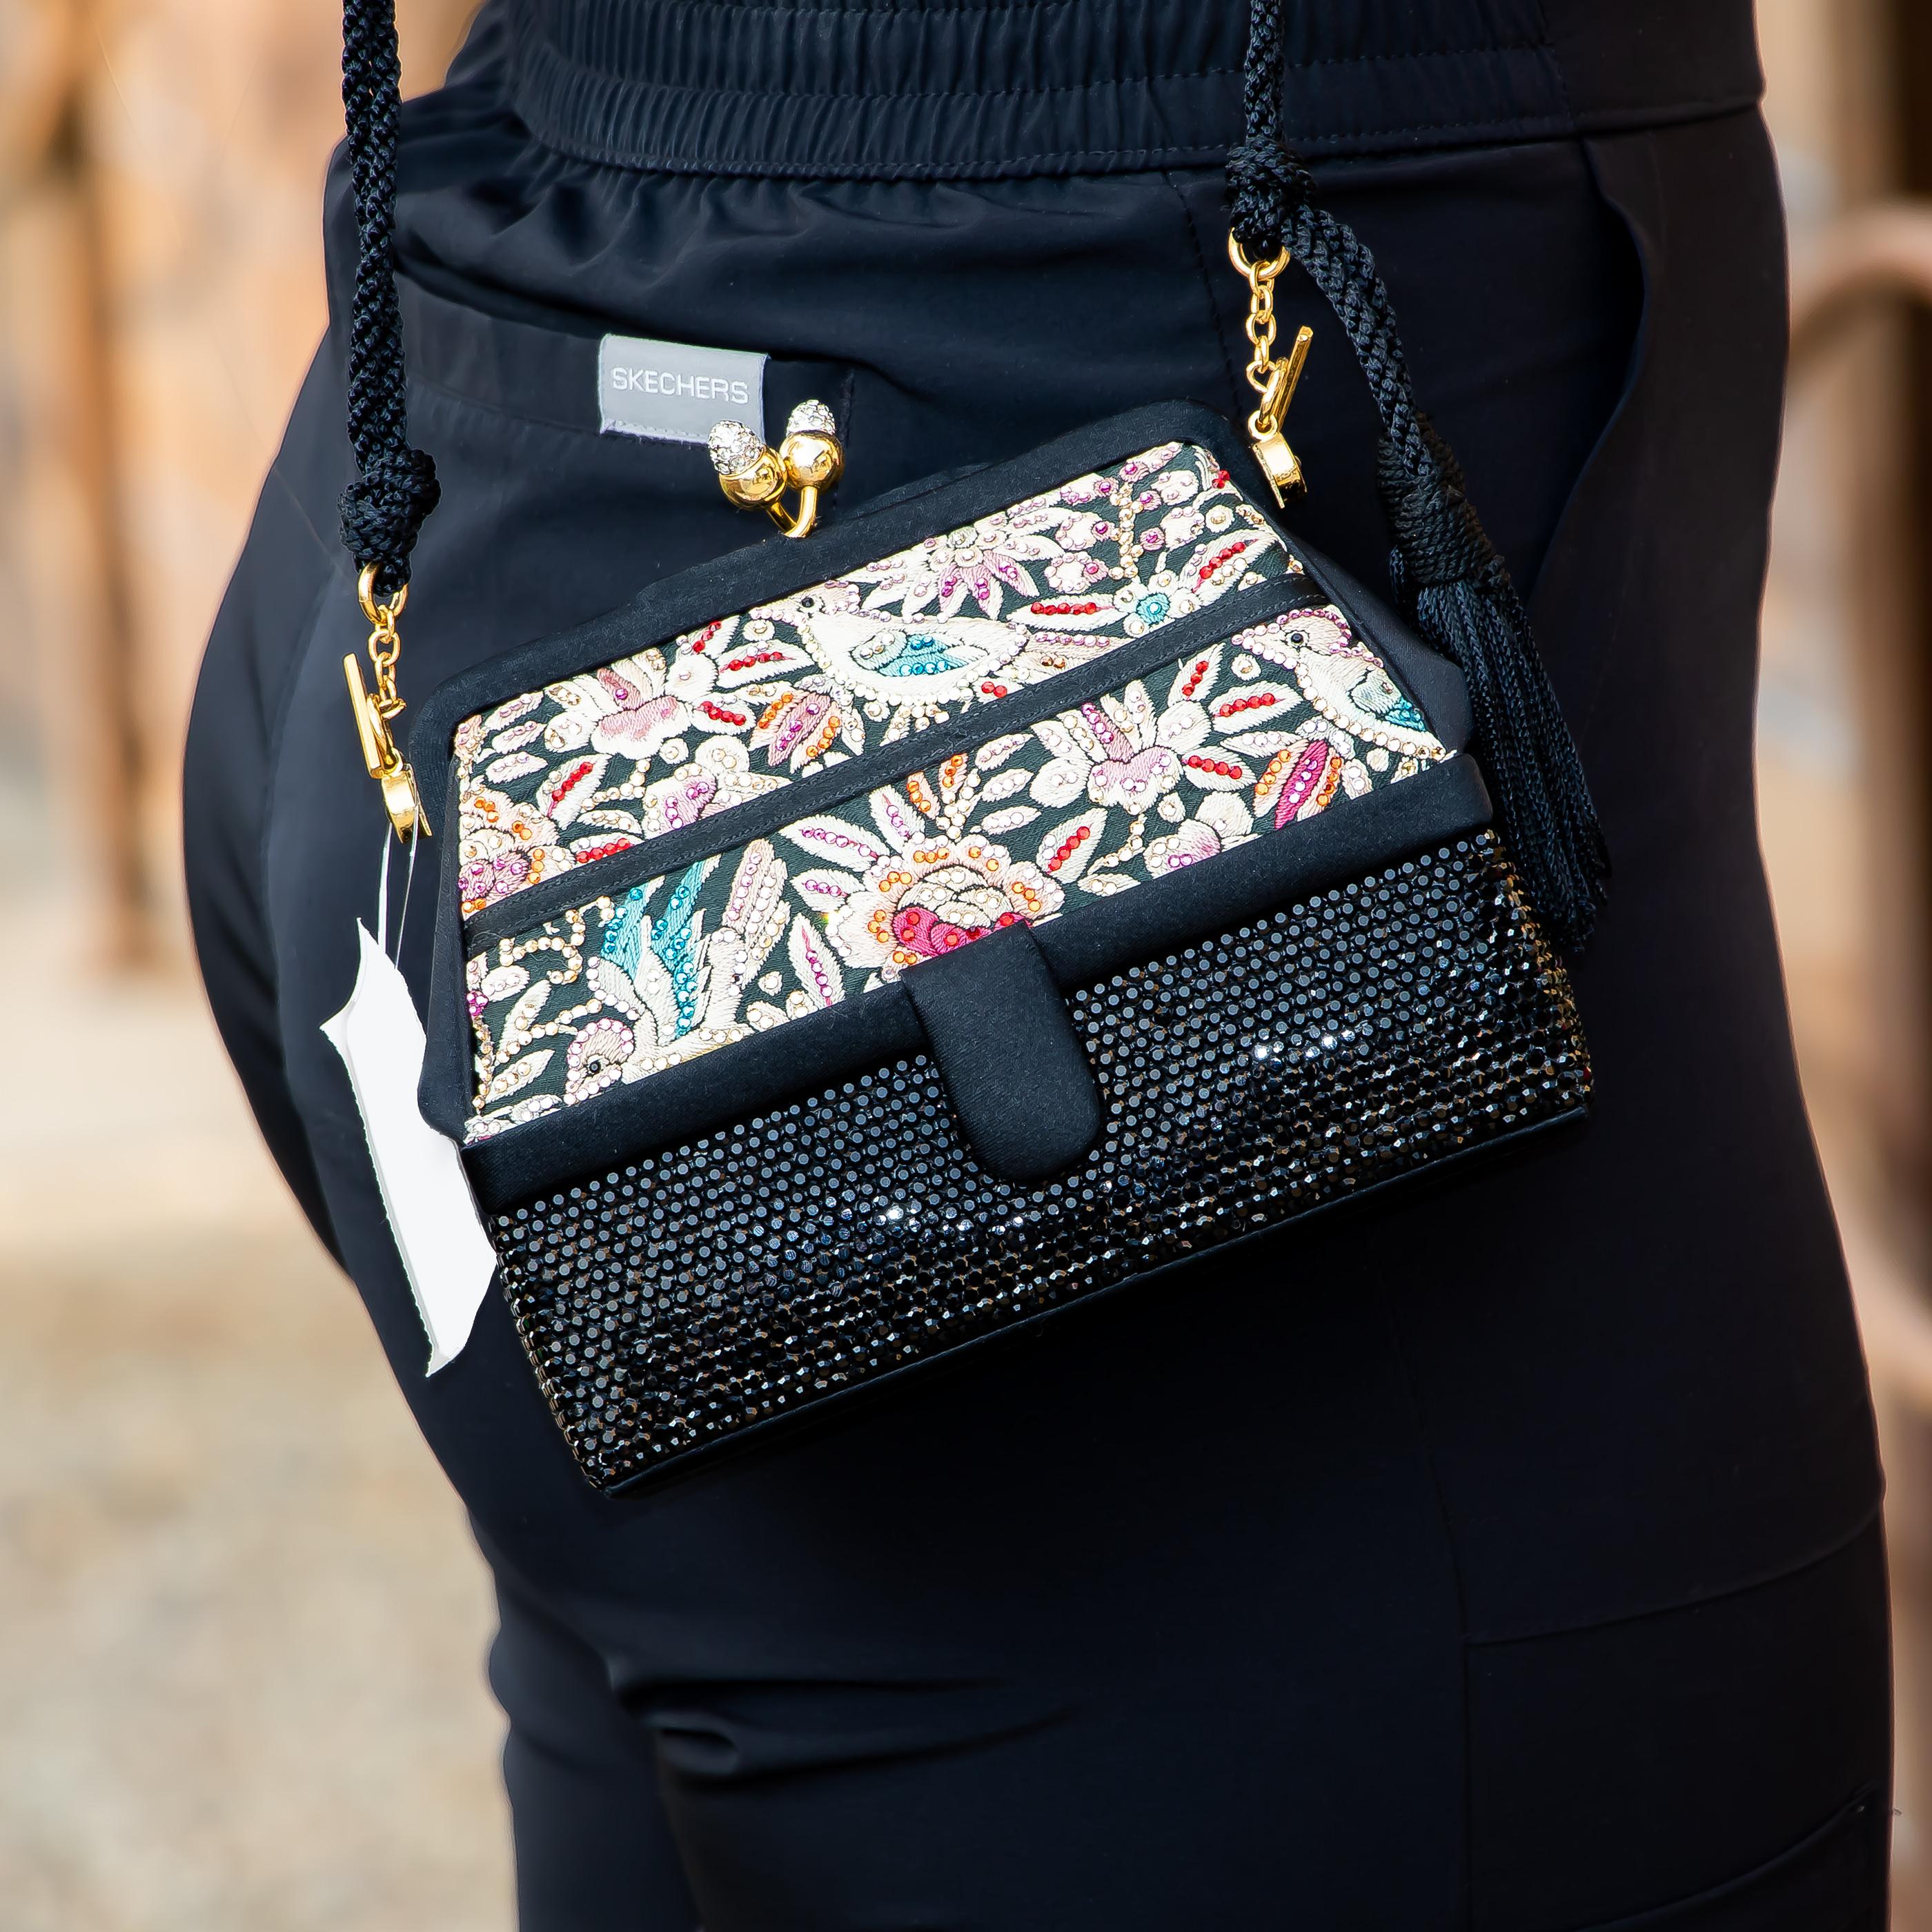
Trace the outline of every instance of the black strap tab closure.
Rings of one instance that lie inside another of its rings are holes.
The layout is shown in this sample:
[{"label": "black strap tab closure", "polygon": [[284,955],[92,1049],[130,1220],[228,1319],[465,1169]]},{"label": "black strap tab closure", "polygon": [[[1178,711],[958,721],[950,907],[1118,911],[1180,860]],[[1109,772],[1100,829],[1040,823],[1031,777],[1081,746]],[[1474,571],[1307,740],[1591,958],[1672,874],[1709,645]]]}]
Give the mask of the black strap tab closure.
[{"label": "black strap tab closure", "polygon": [[1088,1153],[1099,1138],[1104,1118],[1103,1102],[1084,1046],[1030,928],[1016,924],[908,969],[900,982],[914,1006],[970,1152],[987,1173],[1015,1183],[1036,1185],[1066,1171]]}]

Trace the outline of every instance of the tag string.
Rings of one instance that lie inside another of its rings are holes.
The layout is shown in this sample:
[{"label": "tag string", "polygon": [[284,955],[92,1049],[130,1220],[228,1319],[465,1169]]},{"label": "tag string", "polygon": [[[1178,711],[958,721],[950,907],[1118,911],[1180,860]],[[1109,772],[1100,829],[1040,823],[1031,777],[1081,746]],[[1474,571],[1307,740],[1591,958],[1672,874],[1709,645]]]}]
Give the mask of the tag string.
[{"label": "tag string", "polygon": [[404,890],[398,916],[394,948],[392,954],[388,943],[389,862],[393,848],[387,831],[383,836],[379,868],[376,942],[380,949],[400,968],[401,951],[416,862],[420,831],[419,825],[412,829],[409,842]]}]

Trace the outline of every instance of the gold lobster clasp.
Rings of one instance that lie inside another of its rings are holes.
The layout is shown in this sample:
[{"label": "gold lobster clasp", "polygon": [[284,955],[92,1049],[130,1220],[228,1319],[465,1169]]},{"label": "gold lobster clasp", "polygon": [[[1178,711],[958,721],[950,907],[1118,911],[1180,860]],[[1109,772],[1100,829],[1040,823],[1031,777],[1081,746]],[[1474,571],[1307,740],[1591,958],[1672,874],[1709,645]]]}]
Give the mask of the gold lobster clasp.
[{"label": "gold lobster clasp", "polygon": [[407,585],[400,587],[390,602],[379,603],[375,596],[376,565],[362,568],[357,584],[361,608],[373,627],[367,644],[376,682],[373,693],[365,685],[359,660],[352,652],[343,658],[344,674],[366,769],[380,788],[385,807],[398,838],[406,842],[417,832],[430,833],[412,770],[403,757],[391,730],[391,722],[405,708],[396,691],[395,666],[400,644],[396,626],[407,600]]},{"label": "gold lobster clasp", "polygon": [[1282,424],[1304,368],[1314,334],[1312,328],[1300,327],[1286,357],[1277,359],[1273,353],[1277,327],[1274,308],[1274,285],[1292,259],[1285,248],[1269,260],[1252,261],[1236,236],[1230,233],[1228,246],[1230,260],[1250,284],[1250,305],[1245,330],[1253,351],[1246,374],[1260,400],[1247,422],[1254,453],[1280,506],[1306,487],[1300,464],[1283,434]]}]

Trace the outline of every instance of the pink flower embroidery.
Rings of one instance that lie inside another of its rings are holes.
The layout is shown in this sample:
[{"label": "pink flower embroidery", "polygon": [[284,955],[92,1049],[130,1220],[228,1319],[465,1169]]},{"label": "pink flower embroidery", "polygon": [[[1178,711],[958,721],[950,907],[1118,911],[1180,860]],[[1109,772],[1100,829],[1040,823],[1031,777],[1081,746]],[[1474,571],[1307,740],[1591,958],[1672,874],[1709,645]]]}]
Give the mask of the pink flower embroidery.
[{"label": "pink flower embroidery", "polygon": [[1029,862],[1014,862],[1004,848],[976,838],[922,840],[871,866],[829,922],[828,935],[839,956],[855,969],[877,969],[888,980],[924,958],[936,957],[1016,923],[1030,923],[1057,912],[1064,902],[1061,888]]},{"label": "pink flower embroidery", "polygon": [[604,668],[595,675],[610,697],[616,708],[598,718],[592,728],[590,745],[599,753],[622,753],[639,762],[647,759],[668,740],[688,727],[689,715],[687,707],[675,697],[652,694],[634,681],[622,676],[615,668]]},{"label": "pink flower embroidery", "polygon": [[1132,815],[1145,813],[1178,783],[1184,770],[1184,759],[1208,736],[1209,721],[1199,703],[1178,699],[1157,713],[1144,687],[1136,681],[1116,698],[1110,696],[1035,726],[1036,733],[1053,756],[1031,783],[1030,796],[1038,802],[1053,807],[1070,803],[1083,794],[1096,806],[1121,807]]}]

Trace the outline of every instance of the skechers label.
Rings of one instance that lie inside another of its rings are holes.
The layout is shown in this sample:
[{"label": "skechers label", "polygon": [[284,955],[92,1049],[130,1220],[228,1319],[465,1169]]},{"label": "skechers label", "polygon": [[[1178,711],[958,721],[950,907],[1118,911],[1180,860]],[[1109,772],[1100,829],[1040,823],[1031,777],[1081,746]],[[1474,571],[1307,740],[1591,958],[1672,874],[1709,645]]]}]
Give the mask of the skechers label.
[{"label": "skechers label", "polygon": [[607,334],[600,346],[598,382],[602,430],[703,445],[713,425],[724,418],[742,422],[762,440],[764,434],[763,378],[766,356]]}]

